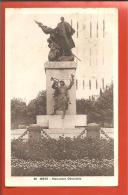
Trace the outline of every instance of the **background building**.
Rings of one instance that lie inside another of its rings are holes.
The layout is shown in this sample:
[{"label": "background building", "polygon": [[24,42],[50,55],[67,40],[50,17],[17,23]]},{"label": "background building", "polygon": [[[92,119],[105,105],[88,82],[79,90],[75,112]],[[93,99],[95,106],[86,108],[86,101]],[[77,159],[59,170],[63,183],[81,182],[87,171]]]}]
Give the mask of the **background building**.
[{"label": "background building", "polygon": [[[74,38],[76,44],[76,48],[73,50],[74,54],[79,57],[81,61],[80,62],[77,58],[76,61],[78,62],[77,75],[76,85],[77,93],[77,98],[92,98],[92,95],[95,99],[99,96],[100,90],[104,91],[103,90],[112,83],[113,77],[114,54],[113,44],[114,44],[113,40],[114,32],[112,26],[115,25],[115,15],[111,13],[111,10],[103,9],[104,10],[97,9],[92,13],[87,13],[83,18],[83,15],[76,15],[71,21],[72,26],[76,31],[73,38]],[[78,76],[81,75],[80,77]]]}]

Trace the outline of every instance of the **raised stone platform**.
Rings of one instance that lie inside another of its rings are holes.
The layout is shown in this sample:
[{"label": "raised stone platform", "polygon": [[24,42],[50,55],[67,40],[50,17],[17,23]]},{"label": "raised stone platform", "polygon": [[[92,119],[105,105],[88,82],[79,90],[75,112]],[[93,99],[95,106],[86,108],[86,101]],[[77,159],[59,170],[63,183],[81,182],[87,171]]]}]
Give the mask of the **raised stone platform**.
[{"label": "raised stone platform", "polygon": [[51,129],[75,129],[77,127],[83,127],[87,126],[87,116],[85,115],[66,115],[64,119],[61,119],[61,115],[38,115],[37,118],[37,125],[40,125],[46,128]]}]

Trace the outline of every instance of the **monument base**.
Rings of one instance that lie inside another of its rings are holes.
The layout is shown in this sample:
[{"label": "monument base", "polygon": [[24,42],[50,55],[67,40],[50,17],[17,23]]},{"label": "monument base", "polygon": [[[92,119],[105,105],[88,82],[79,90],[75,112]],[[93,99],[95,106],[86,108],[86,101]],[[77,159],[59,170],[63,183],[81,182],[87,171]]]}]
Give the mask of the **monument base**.
[{"label": "monument base", "polygon": [[64,119],[61,118],[61,115],[38,115],[37,118],[37,125],[39,125],[49,129],[72,129],[78,127],[83,127],[87,126],[87,115],[66,115]]},{"label": "monument base", "polygon": [[[76,138],[83,132],[85,128],[83,127],[78,127],[80,128],[75,128],[71,129],[71,128],[64,129],[60,128],[61,129],[57,128],[59,129],[55,128],[57,129],[51,129],[53,128],[49,129],[44,129],[44,132],[49,136],[52,138],[57,139],[59,139],[59,137],[65,137]],[[84,134],[83,136],[86,136],[86,130]]]}]

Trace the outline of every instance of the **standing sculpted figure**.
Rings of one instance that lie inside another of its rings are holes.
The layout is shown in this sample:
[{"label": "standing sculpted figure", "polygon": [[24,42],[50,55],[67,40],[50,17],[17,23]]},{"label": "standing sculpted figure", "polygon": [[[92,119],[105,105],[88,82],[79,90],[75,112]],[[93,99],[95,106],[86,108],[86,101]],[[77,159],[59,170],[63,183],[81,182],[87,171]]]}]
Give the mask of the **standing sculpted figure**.
[{"label": "standing sculpted figure", "polygon": [[50,53],[49,51],[48,57],[49,61],[73,61],[74,59],[74,55],[71,50],[74,46],[75,48],[74,40],[73,42],[72,36],[75,32],[75,31],[69,23],[64,20],[64,17],[62,17],[60,18],[61,22],[56,25],[58,26],[54,29],[51,28],[43,25],[42,23],[35,21],[45,34],[49,34],[51,36],[47,39],[48,45],[49,49],[50,47]]},{"label": "standing sculpted figure", "polygon": [[63,80],[60,80],[60,81],[52,77],[51,76],[51,81],[53,81],[52,88],[55,90],[53,95],[54,97],[54,102],[55,102],[54,106],[54,110],[52,114],[56,114],[57,109],[58,110],[62,111],[62,119],[64,119],[66,112],[67,108],[68,110],[68,105],[71,103],[70,100],[69,96],[68,91],[73,86],[74,82],[74,76],[75,75],[71,74],[70,84],[67,86]]}]

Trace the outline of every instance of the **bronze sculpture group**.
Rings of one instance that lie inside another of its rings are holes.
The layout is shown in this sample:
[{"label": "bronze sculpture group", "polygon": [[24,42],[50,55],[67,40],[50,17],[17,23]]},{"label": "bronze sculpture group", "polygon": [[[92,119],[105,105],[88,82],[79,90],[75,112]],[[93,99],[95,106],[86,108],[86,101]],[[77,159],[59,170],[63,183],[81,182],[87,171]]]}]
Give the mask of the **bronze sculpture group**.
[{"label": "bronze sculpture group", "polygon": [[45,34],[49,34],[51,36],[47,39],[48,45],[49,49],[50,47],[50,53],[49,51],[48,57],[49,61],[72,61],[74,60],[74,56],[71,50],[74,46],[75,48],[74,40],[73,42],[72,36],[75,32],[71,25],[64,20],[64,17],[60,17],[61,21],[62,22],[58,23],[57,27],[53,29],[42,24],[42,23],[35,21]]}]

